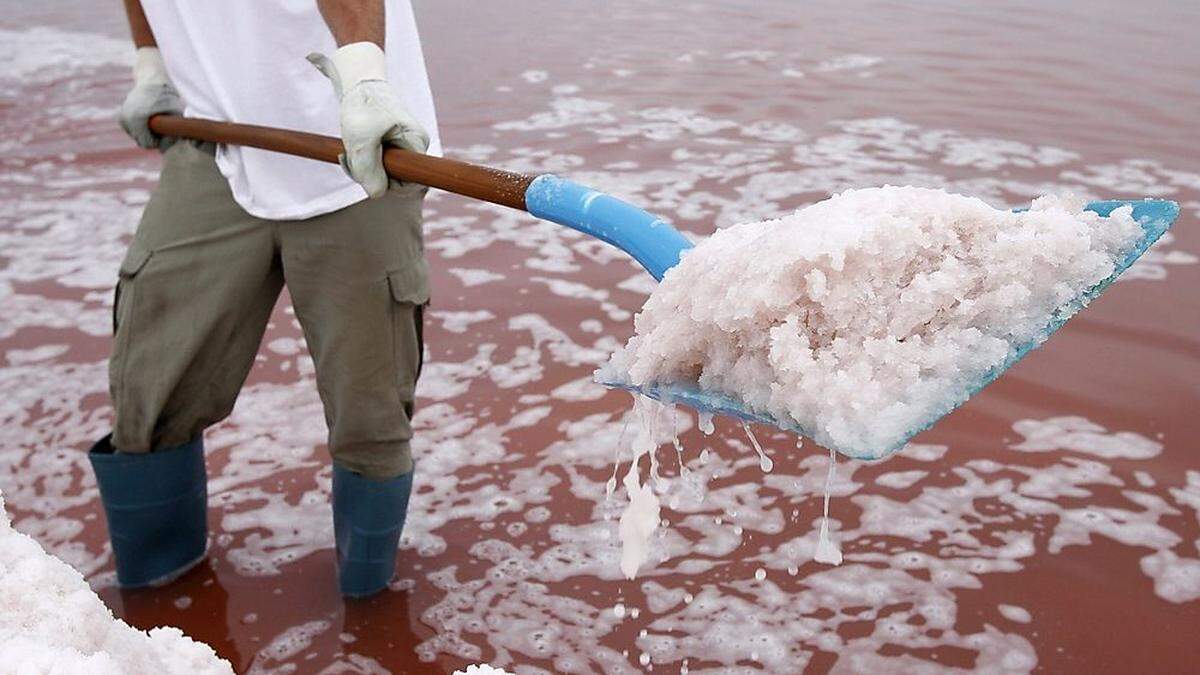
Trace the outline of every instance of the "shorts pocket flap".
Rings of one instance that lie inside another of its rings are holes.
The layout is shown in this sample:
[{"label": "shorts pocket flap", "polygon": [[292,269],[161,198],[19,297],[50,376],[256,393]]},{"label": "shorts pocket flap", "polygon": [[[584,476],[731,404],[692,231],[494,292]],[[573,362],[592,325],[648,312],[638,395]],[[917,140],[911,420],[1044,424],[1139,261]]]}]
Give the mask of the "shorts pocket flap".
[{"label": "shorts pocket flap", "polygon": [[388,272],[388,282],[393,299],[397,302],[403,302],[421,305],[426,304],[430,299],[427,264],[423,259],[418,259],[404,268]]},{"label": "shorts pocket flap", "polygon": [[119,270],[122,277],[131,277],[137,274],[141,270],[152,255],[152,251],[142,246],[135,242],[129,248],[120,266]]}]

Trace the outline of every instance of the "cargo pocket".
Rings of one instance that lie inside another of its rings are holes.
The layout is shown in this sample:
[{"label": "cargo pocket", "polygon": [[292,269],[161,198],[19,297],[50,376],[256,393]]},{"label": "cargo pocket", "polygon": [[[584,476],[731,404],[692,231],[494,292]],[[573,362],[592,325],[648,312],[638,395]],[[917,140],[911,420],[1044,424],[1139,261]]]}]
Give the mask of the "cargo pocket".
[{"label": "cargo pocket", "polygon": [[395,379],[401,400],[410,413],[416,385],[423,363],[423,312],[430,299],[427,277],[427,267],[423,258],[417,258],[414,263],[402,269],[388,273],[388,283],[392,301],[391,312],[393,357],[395,366]]},{"label": "cargo pocket", "polygon": [[133,303],[129,287],[131,281],[142,269],[150,259],[152,252],[135,241],[130,246],[119,268],[118,279],[114,293],[113,312],[113,331],[116,333],[124,315],[122,299],[126,305]]},{"label": "cargo pocket", "polygon": [[126,364],[129,359],[128,353],[131,343],[131,334],[135,327],[132,319],[138,295],[134,281],[150,259],[152,252],[135,241],[128,250],[120,266],[118,279],[114,293],[113,314],[113,329],[114,333],[113,348],[109,363],[110,373],[110,389],[114,404],[118,411],[124,410]]}]

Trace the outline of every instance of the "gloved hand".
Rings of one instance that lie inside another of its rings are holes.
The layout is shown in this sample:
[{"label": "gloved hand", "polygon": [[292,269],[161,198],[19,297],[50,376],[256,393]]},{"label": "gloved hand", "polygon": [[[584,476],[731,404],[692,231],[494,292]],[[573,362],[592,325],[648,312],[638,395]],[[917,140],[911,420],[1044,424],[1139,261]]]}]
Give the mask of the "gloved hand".
[{"label": "gloved hand", "polygon": [[382,162],[382,143],[388,143],[423,154],[429,147],[429,134],[407,110],[399,95],[387,81],[385,56],[382,48],[371,42],[358,42],[342,46],[330,58],[318,53],[309,54],[308,60],[330,79],[340,103],[341,132],[345,151],[339,158],[346,173],[363,187],[371,198],[380,197],[387,189],[389,181]]},{"label": "gloved hand", "polygon": [[149,128],[148,123],[150,116],[165,113],[182,115],[184,108],[182,100],[169,79],[158,47],[142,47],[137,49],[133,72],[135,84],[121,106],[118,118],[122,128],[142,148],[156,148],[164,151],[175,139],[155,135]]}]

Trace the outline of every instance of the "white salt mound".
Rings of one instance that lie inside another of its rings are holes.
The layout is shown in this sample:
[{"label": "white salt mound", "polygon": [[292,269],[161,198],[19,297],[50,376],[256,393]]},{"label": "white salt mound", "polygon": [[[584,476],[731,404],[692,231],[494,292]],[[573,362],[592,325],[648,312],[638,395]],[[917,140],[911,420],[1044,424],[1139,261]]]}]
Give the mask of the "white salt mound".
[{"label": "white salt mound", "polygon": [[115,618],[78,572],[62,561],[48,554],[31,538],[12,529],[0,495],[0,665],[0,671],[8,673],[46,673],[78,675],[156,675],[164,673],[185,673],[203,675],[233,675],[233,668],[207,645],[193,641],[176,628],[166,627],[142,632]]},{"label": "white salt mound", "polygon": [[1117,265],[1145,236],[1126,205],[1105,218],[1083,210],[1084,203],[1067,198],[1041,197],[1023,214],[995,209],[980,200],[933,189],[892,186],[848,191],[777,220],[737,225],[720,231],[690,250],[664,278],[635,319],[635,335],[598,374],[599,379],[637,384],[690,383],[740,399],[750,410],[793,424],[819,443],[853,457],[877,459],[896,449],[910,436],[962,403],[991,371],[1004,365],[1022,344],[1041,340],[1056,311],[1113,274]]}]

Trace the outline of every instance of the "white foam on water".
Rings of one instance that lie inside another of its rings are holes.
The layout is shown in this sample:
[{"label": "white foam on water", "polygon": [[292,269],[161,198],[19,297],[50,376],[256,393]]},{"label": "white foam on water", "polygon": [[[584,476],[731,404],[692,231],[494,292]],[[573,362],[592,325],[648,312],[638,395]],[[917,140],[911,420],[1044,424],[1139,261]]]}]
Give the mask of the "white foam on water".
[{"label": "white foam on water", "polygon": [[1039,420],[1021,420],[1013,424],[1013,430],[1025,437],[1022,442],[1011,445],[1010,449],[1025,452],[1042,452],[1062,450],[1069,450],[1109,459],[1146,459],[1158,456],[1163,447],[1161,443],[1134,432],[1124,432],[1109,433],[1105,427],[1077,415]]},{"label": "white foam on water", "polygon": [[816,72],[834,72],[848,70],[858,70],[872,67],[884,61],[882,57],[860,54],[848,54],[824,60],[817,64],[815,68]]},{"label": "white foam on water", "polygon": [[474,324],[489,321],[497,317],[491,312],[486,310],[475,310],[473,311],[434,311],[429,313],[433,318],[441,322],[443,329],[453,333],[464,333]]},{"label": "white foam on water", "polygon": [[447,271],[459,278],[463,285],[469,288],[495,282],[505,279],[505,275],[488,270],[481,269],[459,268],[449,268]]},{"label": "white foam on water", "polygon": [[1032,622],[1032,616],[1028,610],[1020,606],[1005,604],[1001,604],[996,607],[1001,615],[1013,622],[1026,624]]},{"label": "white foam on water", "polygon": [[1194,601],[1200,599],[1200,558],[1188,558],[1179,556],[1168,550],[1161,550],[1156,553],[1142,558],[1140,562],[1141,570],[1154,580],[1155,594],[1171,603],[1180,604]]},{"label": "white foam on water", "polygon": [[511,675],[507,671],[490,665],[482,664],[468,666],[467,668],[455,671],[455,675]]},{"label": "white foam on water", "polygon": [[36,26],[22,30],[0,29],[0,60],[7,66],[0,74],[0,81],[17,80],[24,86],[51,81],[108,66],[131,67],[133,63],[133,52],[127,40],[97,34],[63,30],[45,26]]},{"label": "white foam on water", "polygon": [[521,73],[521,77],[525,82],[533,84],[540,83],[546,81],[549,77],[547,72],[543,70],[527,70]]},{"label": "white foam on water", "polygon": [[894,489],[902,489],[910,487],[918,483],[928,475],[928,471],[918,470],[894,472],[882,474],[876,477],[874,483],[878,485]]},{"label": "white foam on water", "polygon": [[285,663],[290,659],[308,649],[312,644],[315,637],[323,633],[331,627],[331,622],[327,620],[313,620],[288,628],[274,638],[262,649],[256,654],[247,672],[251,675],[258,675],[277,671],[268,667],[273,663]]}]

